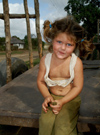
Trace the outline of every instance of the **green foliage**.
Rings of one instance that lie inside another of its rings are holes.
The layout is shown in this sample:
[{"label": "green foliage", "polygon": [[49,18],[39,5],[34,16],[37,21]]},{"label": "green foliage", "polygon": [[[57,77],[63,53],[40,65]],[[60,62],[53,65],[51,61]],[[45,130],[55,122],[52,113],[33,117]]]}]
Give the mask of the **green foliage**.
[{"label": "green foliage", "polygon": [[38,42],[37,38],[32,38],[32,45],[33,49],[37,49],[38,47]]},{"label": "green foliage", "polygon": [[[38,58],[34,60],[33,64],[34,66],[38,64],[39,64],[40,60],[39,58]],[[27,61],[25,62],[28,67],[29,70],[30,67],[30,63],[31,62]]]},{"label": "green foliage", "polygon": [[[38,39],[36,38],[32,38],[32,48],[34,49],[38,49]],[[26,34],[24,38],[25,45],[25,49],[28,49],[28,38]],[[42,46],[44,46],[44,42],[42,40]]]},{"label": "green foliage", "polygon": [[[98,35],[97,34],[94,36],[93,43],[97,43],[98,41]],[[100,40],[100,35],[99,38]]]},{"label": "green foliage", "polygon": [[[0,51],[5,51],[6,50],[6,46],[2,46],[4,45],[0,46]],[[14,51],[14,50],[18,50],[18,46],[11,46],[11,50]]]},{"label": "green foliage", "polygon": [[11,50],[14,51],[14,50],[18,50],[18,46],[11,46]]},{"label": "green foliage", "polygon": [[94,0],[79,0],[81,1],[77,0],[69,0],[68,3],[68,5],[64,8],[67,13],[73,15],[78,22],[78,23],[82,23],[80,22],[84,23],[82,25],[86,30],[88,33],[88,38],[90,38],[94,36],[95,34],[96,36],[97,30],[97,19],[100,19],[100,10],[98,6],[98,3],[95,3],[99,1]]},{"label": "green foliage", "polygon": [[0,51],[5,51],[5,46],[0,46]]},{"label": "green foliage", "polygon": [[0,37],[0,46],[4,44],[5,42],[5,37]]},{"label": "green foliage", "polygon": [[5,45],[4,47],[5,41],[5,37],[0,37],[0,51],[5,51]]},{"label": "green foliage", "polygon": [[27,34],[24,38],[25,46],[24,44],[24,49],[28,49],[28,43]]},{"label": "green foliage", "polygon": [[97,58],[97,49],[94,49],[93,54],[93,60],[96,60]]},{"label": "green foliage", "polygon": [[12,35],[12,38],[16,38],[20,40],[22,40],[20,38],[14,35],[13,37]]}]

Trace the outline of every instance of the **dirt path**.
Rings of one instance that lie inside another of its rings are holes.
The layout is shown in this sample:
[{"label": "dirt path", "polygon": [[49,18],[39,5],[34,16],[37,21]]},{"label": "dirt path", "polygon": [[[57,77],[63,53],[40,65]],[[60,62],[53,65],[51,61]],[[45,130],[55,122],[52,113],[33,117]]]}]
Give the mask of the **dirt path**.
[{"label": "dirt path", "polygon": [[[29,61],[29,51],[22,51],[22,54],[12,54],[11,57],[16,57],[21,59],[25,61]],[[33,53],[33,59],[39,58],[38,57],[38,53],[39,52],[35,51]],[[4,55],[0,55],[0,62],[5,59],[6,59],[6,56]],[[49,51],[45,50],[44,49],[43,54],[45,54]]]}]

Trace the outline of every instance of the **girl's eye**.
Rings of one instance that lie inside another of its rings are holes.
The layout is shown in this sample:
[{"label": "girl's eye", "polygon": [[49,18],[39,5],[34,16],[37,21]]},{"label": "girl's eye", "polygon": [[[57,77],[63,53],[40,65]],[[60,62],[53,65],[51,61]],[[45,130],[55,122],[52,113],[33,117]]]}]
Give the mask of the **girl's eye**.
[{"label": "girl's eye", "polygon": [[67,46],[72,46],[72,44],[68,43],[67,42]]},{"label": "girl's eye", "polygon": [[63,42],[60,41],[56,41],[61,44]]}]

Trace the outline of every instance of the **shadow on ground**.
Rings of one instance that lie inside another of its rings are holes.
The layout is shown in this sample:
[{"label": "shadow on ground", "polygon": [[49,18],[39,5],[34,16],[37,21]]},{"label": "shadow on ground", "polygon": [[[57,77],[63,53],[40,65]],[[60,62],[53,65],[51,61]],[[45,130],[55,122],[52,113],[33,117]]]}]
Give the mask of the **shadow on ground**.
[{"label": "shadow on ground", "polygon": [[20,127],[14,126],[10,126],[0,125],[0,135],[38,135],[38,129],[36,128]]},{"label": "shadow on ground", "polygon": [[[0,125],[0,135],[38,135],[38,128],[34,128],[22,127],[12,126]],[[78,133],[78,135],[100,135],[100,133],[92,133],[88,132],[90,133]]]}]

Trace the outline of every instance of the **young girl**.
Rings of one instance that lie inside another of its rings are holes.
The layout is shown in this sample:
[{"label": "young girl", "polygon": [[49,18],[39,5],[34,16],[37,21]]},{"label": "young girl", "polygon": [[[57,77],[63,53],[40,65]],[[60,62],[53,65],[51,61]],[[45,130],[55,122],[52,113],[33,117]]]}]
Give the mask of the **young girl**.
[{"label": "young girl", "polygon": [[44,98],[44,101],[42,105],[42,112],[40,117],[39,126],[39,135],[77,135],[76,124],[77,124],[78,114],[79,109],[81,100],[79,95],[83,87],[83,67],[81,59],[76,56],[74,52],[78,48],[81,52],[85,50],[86,52],[90,53],[92,50],[91,43],[84,39],[83,37],[85,33],[83,27],[82,27],[76,22],[72,16],[68,16],[64,18],[59,20],[57,20],[52,24],[48,21],[44,21],[44,38],[46,42],[51,43],[51,45],[49,49],[51,51],[45,56],[43,56],[40,62],[39,70],[37,80],[38,89],[39,89]]}]

